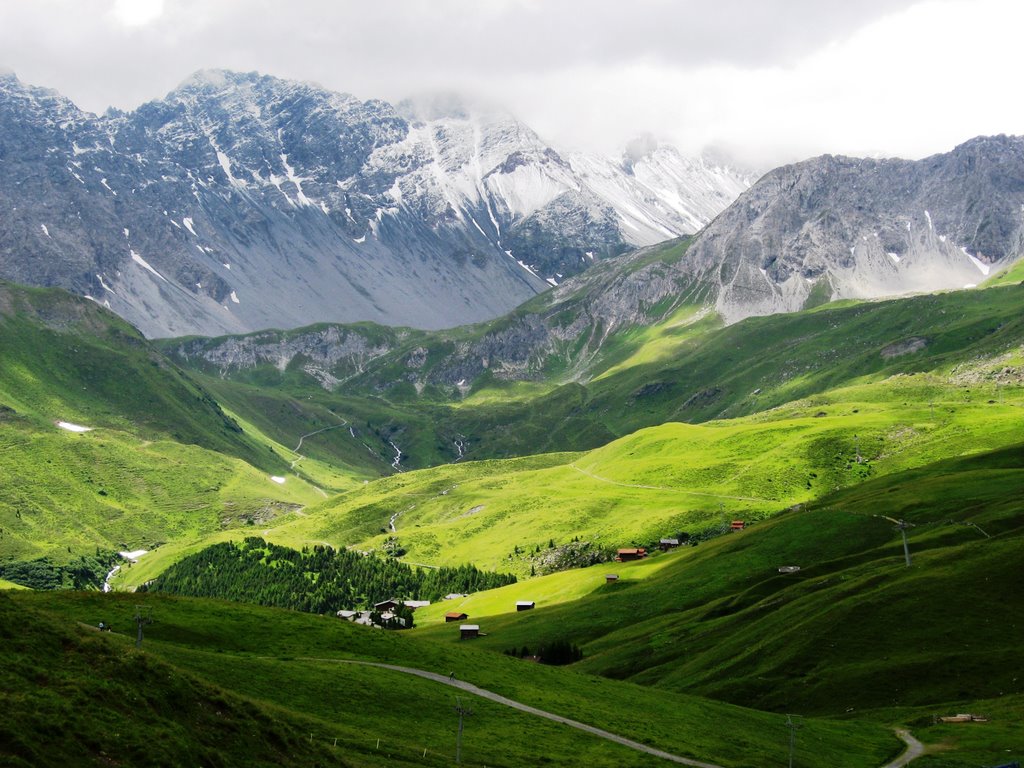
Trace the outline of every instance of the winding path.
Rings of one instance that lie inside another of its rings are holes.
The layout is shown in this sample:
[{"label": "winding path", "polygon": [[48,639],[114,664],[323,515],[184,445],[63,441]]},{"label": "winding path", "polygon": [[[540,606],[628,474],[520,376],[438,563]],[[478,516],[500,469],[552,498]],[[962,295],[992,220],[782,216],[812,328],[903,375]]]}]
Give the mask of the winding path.
[{"label": "winding path", "polygon": [[386,669],[416,676],[457,688],[482,698],[487,699],[511,708],[566,725],[635,750],[676,763],[701,768],[723,768],[718,765],[678,756],[583,723],[524,704],[460,680],[454,680],[444,675],[414,668],[388,664],[350,660],[317,658],[304,660],[321,662],[330,661],[339,663],[356,664]]},{"label": "winding path", "polygon": [[347,420],[342,419],[343,423],[319,429],[301,436],[300,437],[298,444],[293,450],[294,453],[298,454],[305,439],[314,435],[331,430],[343,427],[348,426]]},{"label": "winding path", "polygon": [[896,735],[907,744],[907,749],[897,758],[882,768],[903,768],[908,765],[911,761],[921,756],[924,752],[924,745],[914,737],[911,734],[908,730],[902,729],[896,729]]}]

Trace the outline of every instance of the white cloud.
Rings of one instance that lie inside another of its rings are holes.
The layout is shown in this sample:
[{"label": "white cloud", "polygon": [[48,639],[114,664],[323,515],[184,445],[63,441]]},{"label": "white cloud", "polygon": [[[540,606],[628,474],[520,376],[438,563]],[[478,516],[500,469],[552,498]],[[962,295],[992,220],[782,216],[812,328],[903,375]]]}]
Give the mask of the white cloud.
[{"label": "white cloud", "polygon": [[156,20],[162,15],[164,8],[164,0],[115,0],[111,13],[118,22],[127,27],[134,27],[146,25]]},{"label": "white cloud", "polygon": [[504,104],[556,144],[614,150],[639,133],[651,131],[692,151],[710,143],[722,145],[762,166],[821,152],[918,156],[942,150],[979,133],[1024,133],[1024,103],[1017,99],[1017,32],[1024,27],[1024,5],[1014,0],[758,0],[635,0],[629,4],[588,0],[395,0],[379,4],[310,0],[35,0],[30,3],[0,2],[0,57],[26,81],[58,89],[87,109],[128,108],[163,95],[197,68],[222,67],[312,81],[365,98],[397,100],[421,90],[460,90]]}]

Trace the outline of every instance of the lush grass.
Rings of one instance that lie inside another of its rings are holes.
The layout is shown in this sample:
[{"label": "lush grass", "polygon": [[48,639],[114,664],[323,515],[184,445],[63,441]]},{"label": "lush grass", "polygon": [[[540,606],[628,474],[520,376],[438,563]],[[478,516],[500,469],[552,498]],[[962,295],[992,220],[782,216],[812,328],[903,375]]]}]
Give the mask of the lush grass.
[{"label": "lush grass", "polygon": [[[672,306],[651,309],[646,322],[626,323],[608,334],[584,322],[581,335],[535,351],[536,360],[524,373],[530,381],[506,381],[489,369],[475,382],[465,399],[443,388],[427,386],[418,395],[406,380],[409,346],[400,344],[330,393],[308,376],[303,382],[286,375],[261,381],[257,389],[246,371],[230,371],[201,379],[219,399],[285,444],[297,442],[299,435],[346,420],[356,435],[340,428],[319,434],[309,449],[311,456],[356,466],[366,473],[389,473],[394,441],[404,452],[402,468],[422,468],[456,460],[455,440],[463,441],[469,460],[594,448],[642,428],[670,421],[701,422],[754,414],[841,387],[888,380],[895,375],[937,373],[967,385],[996,380],[1010,357],[1020,358],[1024,321],[1019,312],[1022,288],[1017,284],[983,290],[961,291],[869,303],[837,302],[803,312],[750,319],[722,329],[713,315],[702,315],[702,302],[681,298]],[[556,312],[547,319],[558,327],[569,327],[584,310],[579,295],[557,311],[542,302],[486,326],[458,330],[465,341],[500,331],[531,312]],[[459,344],[443,335],[439,337],[415,337],[436,366]],[[1009,379],[1020,383],[1020,361],[1010,361],[1016,371]],[[974,371],[971,380],[962,376],[964,366]]]},{"label": "lush grass", "polygon": [[[582,645],[586,657],[576,668],[671,690],[691,692],[776,710],[838,715],[901,708],[890,720],[902,719],[902,708],[928,706],[969,712],[976,702],[1024,695],[1016,661],[1024,599],[1012,586],[1024,566],[1024,501],[1024,447],[1018,446],[881,477],[827,497],[820,505],[788,512],[751,528],[653,559],[646,578],[591,590],[577,600],[548,606],[542,600],[534,611],[490,616],[481,624],[488,634],[477,646],[498,651],[562,639]],[[883,515],[915,523],[909,534],[914,566],[905,568],[899,536]],[[450,628],[427,626],[414,632],[452,642]],[[578,572],[578,586],[598,583],[600,576],[589,569]],[[776,572],[782,565],[802,566],[795,575]]]},{"label": "lush grass", "polygon": [[258,703],[222,689],[151,654],[136,651],[128,641],[49,616],[32,605],[16,603],[0,593],[0,642],[5,660],[0,670],[0,701],[5,715],[0,720],[0,762],[8,766],[209,765],[232,766],[325,765],[363,765],[328,745],[324,737],[308,743],[309,732],[322,725],[308,714],[284,709],[269,702]]},{"label": "lush grass", "polygon": [[249,439],[237,424],[227,417],[210,395],[149,344],[132,326],[90,301],[55,289],[24,288],[0,281],[0,358],[5,373],[0,381],[0,405],[42,423],[69,422],[130,432],[146,439],[164,439],[202,447],[242,459],[269,471],[282,469],[282,462]]},{"label": "lush grass", "polygon": [[1024,261],[1017,261],[1016,263],[992,276],[984,283],[985,287],[1019,284],[1024,281]]},{"label": "lush grass", "polygon": [[13,582],[0,579],[0,590],[23,590],[28,588],[24,586]]},{"label": "lush grass", "polygon": [[[364,629],[335,619],[208,601],[141,595],[52,594],[24,603],[71,621],[109,621],[116,630],[131,629],[136,603],[153,617],[144,645],[147,654],[262,707],[270,703],[286,712],[301,712],[320,723],[312,728],[315,742],[335,734],[347,740],[362,734],[364,747],[372,748],[376,736],[403,755],[427,753],[427,764],[443,764],[451,758],[454,727],[453,692],[443,686],[398,674],[338,663],[345,657],[405,664],[446,674],[452,669],[463,679],[510,697],[675,752],[734,766],[783,766],[786,758],[783,718],[680,694],[577,674],[571,670],[531,664],[482,651],[469,644],[437,644],[406,635]],[[577,732],[467,696],[462,697],[477,713],[467,721],[463,755],[469,764],[520,766],[538,764],[653,765],[659,762]],[[813,763],[813,755],[839,766],[876,766],[900,749],[890,732],[879,725],[811,719],[802,733],[801,758]]]},{"label": "lush grass", "polygon": [[101,429],[78,435],[51,425],[16,419],[0,421],[0,476],[5,491],[0,495],[0,556],[21,560],[46,556],[62,562],[96,550],[154,549],[168,542],[192,539],[230,529],[258,527],[277,517],[324,498],[300,478],[290,475],[282,486],[272,481],[270,475],[236,458],[199,447],[166,440],[149,441],[112,429]]},{"label": "lush grass", "polygon": [[293,546],[326,541],[336,546],[379,547],[392,532],[386,529],[393,515],[396,534],[412,562],[444,566],[470,562],[484,568],[530,574],[535,549],[546,549],[552,540],[559,546],[578,536],[605,548],[649,544],[678,531],[697,533],[718,528],[732,518],[762,520],[783,509],[873,477],[912,468],[947,457],[1013,443],[1021,438],[1021,388],[985,386],[968,389],[936,376],[898,376],[881,382],[857,385],[741,419],[717,421],[702,425],[668,424],[640,431],[585,454],[540,456],[536,459],[463,463],[414,472],[373,482],[308,510],[307,515],[270,528],[269,539]]}]

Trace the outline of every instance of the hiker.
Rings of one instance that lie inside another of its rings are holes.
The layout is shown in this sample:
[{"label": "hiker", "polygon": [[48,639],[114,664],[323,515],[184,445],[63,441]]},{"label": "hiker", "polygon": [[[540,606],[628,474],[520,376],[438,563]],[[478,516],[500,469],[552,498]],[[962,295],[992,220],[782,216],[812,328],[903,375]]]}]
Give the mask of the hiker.
[{"label": "hiker", "polygon": [[454,682],[455,678],[455,673],[454,671],[450,673],[449,680],[450,682]]}]

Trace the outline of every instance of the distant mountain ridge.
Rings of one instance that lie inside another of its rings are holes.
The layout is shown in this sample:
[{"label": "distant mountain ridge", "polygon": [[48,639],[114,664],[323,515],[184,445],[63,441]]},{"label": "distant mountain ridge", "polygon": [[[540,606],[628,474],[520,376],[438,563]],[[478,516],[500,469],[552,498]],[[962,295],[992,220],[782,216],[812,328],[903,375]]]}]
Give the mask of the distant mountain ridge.
[{"label": "distant mountain ridge", "polygon": [[728,323],[745,317],[791,311],[836,299],[869,299],[976,286],[1024,255],[1024,137],[999,136],[974,138],[947,152],[916,161],[860,159],[827,155],[776,169],[763,177],[700,234],[682,266],[689,279],[710,282],[717,297],[715,307]]},{"label": "distant mountain ridge", "polygon": [[206,71],[194,74],[166,97],[127,113],[88,114],[55,92],[24,85],[11,74],[0,76],[0,277],[27,284],[64,287],[108,306],[152,336],[241,332],[262,328],[363,320],[425,328],[448,327],[493,318],[604,257],[698,229],[750,183],[748,176],[647,142],[625,160],[560,154],[508,114],[447,99],[411,101],[394,106],[252,73]]},{"label": "distant mountain ridge", "polygon": [[674,321],[678,330],[697,320],[730,324],[747,317],[789,312],[839,299],[871,299],[980,285],[1024,255],[1024,139],[1003,136],[971,140],[949,152],[919,161],[869,160],[824,156],[771,171],[696,236],[649,247],[603,262],[563,283],[502,318],[458,335],[410,336],[357,327],[296,329],[286,335],[262,334],[238,338],[174,342],[172,354],[184,360],[201,361],[223,375],[271,361],[282,371],[298,359],[306,372],[329,390],[343,380],[360,379],[382,390],[406,381],[466,392],[484,379],[588,381],[614,363],[617,335],[639,328],[653,329],[685,309],[688,319]]}]

